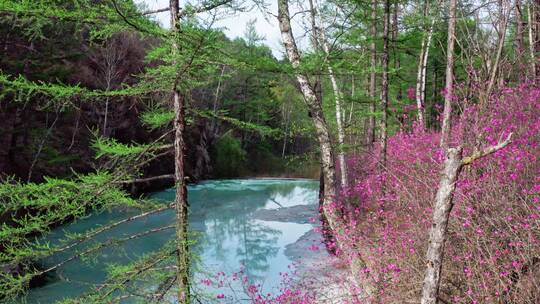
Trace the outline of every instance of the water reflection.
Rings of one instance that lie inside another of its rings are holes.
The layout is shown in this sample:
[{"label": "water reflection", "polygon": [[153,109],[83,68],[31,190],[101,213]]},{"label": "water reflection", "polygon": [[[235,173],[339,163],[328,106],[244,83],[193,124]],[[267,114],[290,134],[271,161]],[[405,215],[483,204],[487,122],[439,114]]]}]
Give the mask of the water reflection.
[{"label": "water reflection", "polygon": [[[272,209],[302,204],[316,204],[318,186],[316,182],[299,180],[225,180],[223,181],[210,181],[189,187],[190,215],[190,230],[196,238],[196,244],[190,248],[193,253],[200,257],[202,270],[206,273],[220,271],[231,273],[243,268],[245,273],[253,280],[261,282],[270,289],[278,284],[280,272],[285,272],[290,261],[283,253],[284,246],[293,242],[310,229],[310,225],[262,221],[253,219],[250,214],[259,209]],[[132,240],[119,246],[102,251],[94,263],[86,264],[75,261],[67,264],[61,271],[61,278],[56,277],[43,287],[32,289],[28,296],[28,303],[51,303],[64,297],[81,295],[106,279],[106,265],[113,263],[129,263],[141,256],[156,251],[174,238],[174,230],[169,230],[151,234],[142,238]],[[139,220],[130,222],[100,236],[99,241],[120,237],[124,237],[150,229],[174,224],[174,211],[171,210]],[[124,211],[115,211],[94,215],[63,228],[55,230],[49,238],[54,242],[66,232],[82,232],[91,228],[124,218],[134,212]],[[171,202],[175,196],[172,189],[153,194],[153,198],[165,202]],[[45,264],[53,264],[63,258],[59,256],[44,261]],[[206,275],[201,271],[195,273],[195,281]]]}]

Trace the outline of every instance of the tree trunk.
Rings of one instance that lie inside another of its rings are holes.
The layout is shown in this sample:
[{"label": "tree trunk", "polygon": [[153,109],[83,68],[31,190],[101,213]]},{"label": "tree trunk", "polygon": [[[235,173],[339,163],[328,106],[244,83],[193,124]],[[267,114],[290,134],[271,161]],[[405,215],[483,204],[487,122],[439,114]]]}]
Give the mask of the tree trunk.
[{"label": "tree trunk", "polygon": [[[425,116],[424,112],[425,104],[425,94],[427,62],[429,54],[429,51],[431,44],[435,19],[433,18],[427,31],[427,35],[423,36],[422,40],[420,56],[419,57],[415,98],[416,98],[417,107],[418,115],[417,113],[418,122],[421,128],[425,130]],[[426,2],[424,10],[424,17],[427,17],[429,14],[429,4]]]},{"label": "tree trunk", "polygon": [[[318,52],[320,49],[318,38],[319,40],[319,29],[316,22],[316,11],[314,10],[315,4],[314,6],[313,0],[309,0],[310,9],[311,23],[312,31],[311,40],[314,51]],[[318,72],[315,78],[313,85],[314,91],[319,100],[323,103],[322,85],[321,76]]]},{"label": "tree trunk", "polygon": [[[187,231],[188,226],[187,215],[187,192],[186,181],[184,172],[185,166],[185,144],[184,140],[185,120],[185,108],[184,99],[178,88],[178,83],[174,83],[173,90],[173,100],[175,116],[174,121],[175,134],[174,139],[175,161],[175,175],[176,195],[174,203],[176,212],[176,233],[177,267],[178,302],[184,304],[190,303],[189,264],[188,238]],[[179,0],[170,0],[171,24],[171,30],[178,34],[180,25],[179,4]],[[173,56],[178,52],[178,46],[175,41],[172,46]]]},{"label": "tree trunk", "polygon": [[[327,67],[331,81],[334,93],[335,101],[336,119],[337,123],[338,141],[339,146],[338,155],[339,160],[340,164],[341,182],[341,186],[345,188],[348,184],[347,171],[347,166],[346,162],[344,149],[345,139],[345,134],[343,125],[342,110],[342,93],[339,88],[332,68],[329,62]],[[323,39],[323,44],[326,52],[328,55],[329,51],[327,42]]]},{"label": "tree trunk", "polygon": [[382,114],[380,122],[381,138],[381,165],[384,171],[386,168],[386,160],[387,138],[387,112],[389,97],[388,98],[389,90],[389,38],[390,16],[390,0],[385,0],[384,13],[383,47],[382,62],[382,67],[383,71],[382,75],[381,106]]},{"label": "tree trunk", "polygon": [[295,75],[298,82],[306,104],[311,114],[312,119],[316,132],[317,139],[319,143],[322,170],[325,192],[322,200],[323,210],[328,221],[330,227],[335,233],[339,216],[339,211],[331,207],[334,198],[336,193],[336,176],[334,162],[334,156],[330,138],[330,134],[328,126],[325,120],[320,99],[317,96],[312,86],[309,82],[307,76],[299,71],[300,63],[300,58],[297,46],[291,29],[288,0],[278,0],[278,19],[283,43],[286,50],[287,56],[294,70]]},{"label": "tree trunk", "polygon": [[372,145],[375,141],[375,118],[374,113],[376,109],[375,103],[376,97],[376,85],[377,53],[375,40],[377,35],[377,0],[372,0],[371,21],[371,42],[369,47],[371,54],[370,63],[371,67],[369,85],[369,95],[370,99],[369,110],[370,111],[368,120],[367,133],[367,144]]},{"label": "tree trunk", "polygon": [[534,79],[536,78],[536,66],[535,49],[535,45],[533,33],[533,17],[531,13],[531,8],[532,4],[527,5],[528,23],[528,27],[529,49],[529,54],[530,58],[531,78]]},{"label": "tree trunk", "polygon": [[454,76],[453,72],[454,66],[454,48],[455,38],[456,14],[457,0],[450,0],[449,13],[448,33],[447,44],[447,55],[446,74],[444,104],[441,137],[440,147],[446,150],[450,135],[450,123],[452,106],[453,90],[453,80]]},{"label": "tree trunk", "polygon": [[476,160],[502,149],[507,146],[510,142],[512,134],[510,133],[505,141],[489,147],[481,151],[477,151],[468,157],[462,158],[462,148],[449,148],[446,152],[446,158],[435,200],[432,223],[430,231],[427,255],[426,253],[427,266],[424,277],[421,300],[421,304],[436,304],[438,299],[444,253],[444,247],[447,236],[447,228],[451,211],[453,207],[453,197],[459,175],[463,167],[472,163]]},{"label": "tree trunk", "polygon": [[397,88],[397,94],[396,98],[399,102],[402,98],[402,90],[399,76],[400,64],[401,64],[400,59],[400,54],[397,46],[398,42],[397,41],[399,37],[399,25],[398,21],[399,13],[399,3],[397,0],[394,4],[394,9],[392,27],[393,27],[392,31],[393,49],[395,60],[394,64],[396,76]]},{"label": "tree trunk", "polygon": [[449,217],[453,205],[452,201],[457,179],[462,166],[462,148],[452,148],[447,150],[447,158],[444,164],[444,168],[437,193],[433,216],[433,223],[430,232],[428,251],[426,256],[427,262],[427,267],[424,278],[421,302],[423,304],[436,304],[438,295],[444,249],[444,245]]},{"label": "tree trunk", "polygon": [[516,12],[515,16],[516,20],[516,35],[515,39],[517,51],[517,58],[519,58],[523,55],[524,45],[524,28],[523,15],[521,5],[521,0],[515,0],[515,8]]},{"label": "tree trunk", "polygon": [[[482,97],[480,101],[481,105],[485,104],[489,99],[495,84],[500,60],[503,50],[506,36],[506,32],[508,20],[508,18],[510,11],[505,12],[504,6],[501,8],[500,25],[499,30],[500,34],[496,54],[495,59],[493,65],[490,70],[488,83],[486,91]],[[506,1],[502,1],[502,3],[506,3]]]},{"label": "tree trunk", "polygon": [[[345,134],[343,126],[342,107],[343,95],[339,87],[329,59],[330,53],[330,48],[324,31],[324,27],[322,23],[322,19],[318,16],[317,8],[318,4],[313,5],[313,0],[310,0],[310,5],[313,28],[313,32],[318,32],[318,36],[314,39],[320,38],[320,42],[327,59],[326,66],[327,64],[327,69],[331,82],[335,100],[335,105],[338,140],[339,147],[338,156],[340,167],[341,186],[345,188],[348,184],[347,173],[347,167],[345,157],[344,148]],[[318,22],[320,26],[316,26]]]}]

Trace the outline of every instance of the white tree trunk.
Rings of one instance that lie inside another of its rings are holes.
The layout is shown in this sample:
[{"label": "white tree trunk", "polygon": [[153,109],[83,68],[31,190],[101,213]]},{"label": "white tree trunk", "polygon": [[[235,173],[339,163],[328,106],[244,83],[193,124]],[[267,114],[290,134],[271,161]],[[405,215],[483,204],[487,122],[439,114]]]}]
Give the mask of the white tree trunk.
[{"label": "white tree trunk", "polygon": [[390,0],[385,0],[384,9],[384,17],[383,40],[382,69],[383,68],[382,78],[381,99],[381,106],[382,114],[380,122],[381,136],[381,166],[384,171],[386,171],[387,145],[387,112],[389,97],[389,47],[390,15]]},{"label": "white tree trunk", "polygon": [[[506,37],[508,19],[511,9],[508,9],[506,4],[507,1],[503,0],[501,3],[502,6],[501,11],[499,32],[500,34],[496,54],[493,65],[491,66],[489,78],[487,88],[484,94],[480,100],[481,105],[485,104],[489,99],[495,85],[496,77],[497,77],[499,64],[502,54]],[[504,11],[506,7],[506,12]]]},{"label": "white tree trunk", "polygon": [[453,205],[453,198],[456,185],[460,172],[464,166],[468,165],[478,159],[495,152],[507,146],[510,142],[512,134],[509,134],[506,140],[481,151],[477,151],[468,157],[462,158],[462,147],[451,148],[446,151],[446,158],[435,200],[432,223],[430,231],[427,255],[426,253],[427,266],[424,278],[422,291],[421,304],[436,304],[438,297],[444,253],[444,247],[447,236],[447,228],[450,215]]},{"label": "white tree trunk", "polygon": [[421,303],[424,304],[436,304],[438,295],[444,249],[444,245],[449,217],[453,205],[452,201],[457,179],[462,166],[462,148],[452,148],[447,150],[447,158],[444,164],[444,168],[437,193],[436,198],[433,216],[433,223],[430,231],[429,244],[426,256],[427,263],[427,267],[424,278]]},{"label": "white tree trunk", "polygon": [[315,5],[311,8],[312,12],[311,16],[315,19],[312,23],[317,26],[312,30],[318,29],[319,38],[320,38],[323,49],[327,59],[326,63],[333,90],[335,101],[335,105],[337,128],[339,149],[338,152],[338,157],[341,169],[340,174],[342,187],[346,187],[348,185],[347,170],[344,148],[345,134],[343,126],[342,107],[343,95],[339,87],[332,67],[329,61],[330,49],[324,30],[324,26],[322,22],[322,18],[319,16],[317,11],[318,5],[315,0]]},{"label": "white tree trunk", "polygon": [[330,132],[323,113],[321,101],[317,97],[313,88],[310,84],[306,75],[302,74],[299,70],[300,66],[300,57],[296,43],[291,28],[288,0],[278,0],[278,18],[282,41],[286,50],[287,56],[293,68],[306,104],[311,114],[312,119],[316,132],[317,139],[319,143],[322,170],[325,189],[323,199],[323,208],[331,229],[336,231],[338,222],[339,212],[333,208],[331,206],[336,193],[336,177],[334,161],[334,155],[330,139]]},{"label": "white tree trunk", "polygon": [[446,93],[445,91],[443,117],[442,126],[440,147],[444,149],[447,147],[450,135],[450,129],[451,117],[453,90],[453,80],[454,76],[453,72],[454,66],[454,49],[455,37],[456,15],[457,0],[450,0],[449,7],[449,20],[448,27],[447,50],[446,78],[445,85]]},{"label": "white tree trunk", "polygon": [[534,79],[536,75],[536,69],[535,48],[534,50],[535,44],[533,38],[532,18],[531,9],[531,5],[533,4],[529,4],[527,7],[528,20],[527,25],[528,23],[528,28],[529,48],[529,52],[531,63],[530,62],[531,68],[531,78]]},{"label": "white tree trunk", "polygon": [[[418,121],[421,127],[425,129],[425,114],[424,110],[425,106],[425,92],[427,68],[427,63],[429,55],[429,51],[431,44],[435,19],[433,18],[430,25],[428,29],[427,35],[424,36],[422,40],[421,51],[419,58],[418,70],[417,75],[416,92],[415,96],[416,100],[418,113],[417,115]],[[427,8],[426,10],[426,17],[427,15]]]},{"label": "white tree trunk", "polygon": [[377,0],[372,0],[371,15],[371,29],[370,27],[371,42],[369,47],[370,49],[370,64],[371,68],[369,82],[369,93],[370,101],[369,108],[370,114],[368,119],[367,136],[367,144],[372,145],[375,140],[375,118],[374,113],[376,109],[375,103],[376,95],[376,81],[377,73],[376,75],[377,61],[377,53],[375,40],[377,33]]}]

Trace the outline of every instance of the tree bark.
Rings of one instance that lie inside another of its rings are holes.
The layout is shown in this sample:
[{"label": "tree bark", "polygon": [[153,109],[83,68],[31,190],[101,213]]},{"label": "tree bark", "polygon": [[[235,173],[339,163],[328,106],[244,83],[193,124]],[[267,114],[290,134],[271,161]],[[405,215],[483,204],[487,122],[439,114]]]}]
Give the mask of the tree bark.
[{"label": "tree bark", "polygon": [[[309,0],[311,21],[312,30],[311,41],[314,51],[318,52],[320,49],[319,40],[318,42],[319,33],[319,29],[316,22],[316,12],[314,9],[315,6],[313,0]],[[322,86],[321,75],[317,74],[313,83],[314,92],[321,102],[323,104],[323,97]]]},{"label": "tree bark", "polygon": [[313,4],[313,0],[310,0],[311,17],[313,18],[312,23],[314,26],[312,30],[318,32],[319,36],[314,39],[320,38],[320,42],[327,59],[326,66],[331,82],[334,95],[335,103],[336,118],[339,148],[338,152],[338,156],[340,167],[341,186],[345,188],[348,184],[347,171],[344,148],[345,134],[343,126],[342,107],[343,95],[339,87],[332,67],[329,61],[330,49],[324,30],[323,24],[317,10],[318,5],[317,3]]},{"label": "tree bark", "polygon": [[382,76],[381,105],[382,114],[380,122],[381,138],[381,165],[384,171],[386,170],[386,165],[387,133],[387,112],[389,97],[389,40],[390,16],[390,0],[385,0],[384,9],[384,19],[383,42],[382,67],[383,71]]},{"label": "tree bark", "polygon": [[524,47],[524,26],[522,9],[521,4],[521,0],[515,0],[515,8],[516,12],[515,16],[516,20],[516,35],[515,39],[517,51],[518,58],[522,56],[523,55]]},{"label": "tree bark", "polygon": [[330,227],[335,233],[340,212],[331,206],[336,193],[336,177],[334,161],[334,154],[330,139],[330,132],[323,113],[321,101],[315,93],[314,89],[308,80],[307,76],[299,71],[301,62],[297,46],[291,28],[288,0],[278,0],[278,19],[283,43],[286,50],[287,56],[294,70],[295,76],[298,82],[306,104],[311,114],[312,119],[316,132],[317,139],[319,143],[321,162],[325,193],[322,199],[323,211],[328,221]]},{"label": "tree bark", "polygon": [[[188,226],[187,216],[188,216],[187,190],[184,170],[185,168],[185,144],[184,140],[185,120],[185,108],[184,99],[178,87],[178,83],[176,81],[173,86],[173,101],[175,117],[173,122],[175,130],[174,140],[175,162],[175,176],[176,194],[174,203],[176,212],[175,220],[176,230],[177,277],[178,291],[178,302],[184,304],[190,303],[189,263],[189,254],[187,230]],[[180,22],[179,0],[170,0],[171,25],[171,29],[175,34],[179,34]],[[174,41],[172,46],[173,56],[178,53],[178,45]]]},{"label": "tree bark", "polygon": [[[425,90],[427,74],[427,62],[429,54],[429,51],[431,44],[435,19],[433,18],[427,31],[427,35],[424,35],[422,39],[421,50],[419,58],[417,77],[416,89],[415,100],[416,98],[417,107],[418,115],[417,113],[418,122],[421,128],[425,130],[425,114],[424,110],[425,106]],[[424,10],[424,19],[429,15],[429,3],[426,2]]]},{"label": "tree bark", "polygon": [[531,13],[531,5],[533,4],[529,4],[527,7],[528,20],[527,25],[528,23],[528,27],[529,49],[530,62],[531,74],[530,78],[535,79],[536,77],[536,68],[535,49],[535,45],[533,33],[533,17]]},{"label": "tree bark", "polygon": [[[347,166],[346,162],[344,149],[345,139],[345,134],[343,125],[342,110],[342,93],[338,85],[332,68],[329,62],[327,67],[329,75],[332,85],[334,93],[335,100],[336,120],[337,124],[338,140],[339,147],[338,156],[340,164],[341,182],[341,186],[345,188],[348,184],[347,171]],[[323,43],[326,53],[329,54],[329,48],[327,42],[323,39]],[[324,39],[324,35],[322,38]]]},{"label": "tree bark", "polygon": [[444,245],[449,217],[453,205],[452,201],[457,179],[462,166],[461,162],[462,158],[462,148],[452,148],[447,150],[447,158],[444,164],[444,169],[439,186],[436,197],[435,207],[433,215],[433,223],[430,232],[428,251],[426,256],[427,262],[427,267],[424,278],[421,302],[423,304],[436,304],[438,295],[444,249]]},{"label": "tree bark", "polygon": [[375,103],[376,97],[376,81],[377,57],[377,53],[375,40],[377,35],[377,0],[372,0],[371,19],[371,27],[370,31],[371,35],[371,42],[369,47],[371,53],[370,62],[371,68],[369,82],[369,95],[370,99],[369,110],[370,111],[368,120],[367,137],[367,145],[371,146],[375,141],[375,118],[374,113],[376,109]]},{"label": "tree bark", "polygon": [[446,78],[445,85],[444,107],[443,114],[441,137],[440,147],[446,150],[450,135],[450,130],[453,90],[453,80],[454,76],[453,72],[454,66],[454,51],[455,35],[457,0],[450,0],[449,7],[449,20],[448,27],[447,50]]},{"label": "tree bark", "polygon": [[395,59],[394,65],[396,73],[397,89],[397,94],[396,98],[399,102],[402,98],[402,90],[400,82],[399,74],[400,66],[401,66],[400,55],[397,45],[399,45],[397,41],[399,37],[399,25],[398,21],[399,13],[399,3],[397,0],[394,4],[393,20],[392,25],[392,29],[393,51]]},{"label": "tree bark", "polygon": [[[491,68],[487,87],[486,91],[480,100],[480,104],[483,105],[489,100],[491,94],[496,81],[496,78],[498,70],[499,63],[501,58],[505,42],[507,25],[508,21],[508,17],[511,11],[505,12],[505,10],[502,6],[500,17],[501,18],[500,22],[499,33],[500,33],[499,38],[495,59],[492,67]],[[502,3],[507,3],[503,0]]]},{"label": "tree bark", "polygon": [[438,299],[444,253],[444,247],[447,237],[447,228],[450,215],[453,205],[453,199],[457,181],[460,173],[463,167],[472,163],[476,160],[499,150],[507,146],[510,142],[512,134],[510,133],[506,140],[481,151],[477,151],[468,157],[462,158],[462,148],[449,148],[446,152],[446,158],[435,200],[432,223],[430,231],[427,255],[426,253],[427,266],[424,277],[421,300],[421,304],[436,304]]}]

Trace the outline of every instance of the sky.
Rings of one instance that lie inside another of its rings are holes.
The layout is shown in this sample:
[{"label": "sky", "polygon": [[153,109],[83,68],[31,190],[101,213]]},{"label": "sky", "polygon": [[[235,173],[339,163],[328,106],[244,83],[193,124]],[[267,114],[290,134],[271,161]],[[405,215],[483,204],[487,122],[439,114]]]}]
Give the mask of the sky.
[{"label": "sky", "polygon": [[[259,35],[261,35],[265,38],[263,43],[270,47],[275,57],[278,58],[283,58],[283,50],[277,18],[277,0],[265,0],[267,6],[264,8],[256,7],[247,12],[240,12],[233,15],[229,14],[226,15],[222,14],[212,27],[223,28],[226,35],[232,39],[239,37],[243,37],[246,25],[250,20],[256,19],[255,27]],[[292,21],[293,33],[297,38],[300,49],[307,44],[307,39],[305,39],[305,30],[303,30],[301,25],[303,21],[300,15],[295,15]],[[150,10],[168,7],[169,0],[136,0],[136,2],[145,6]],[[155,14],[154,17],[165,27],[169,26],[170,19],[168,11],[163,13]],[[299,9],[291,6],[291,16]],[[243,1],[249,5],[253,5],[253,1]],[[202,14],[201,18],[208,18],[209,14]],[[181,5],[186,2],[181,0]]]}]

